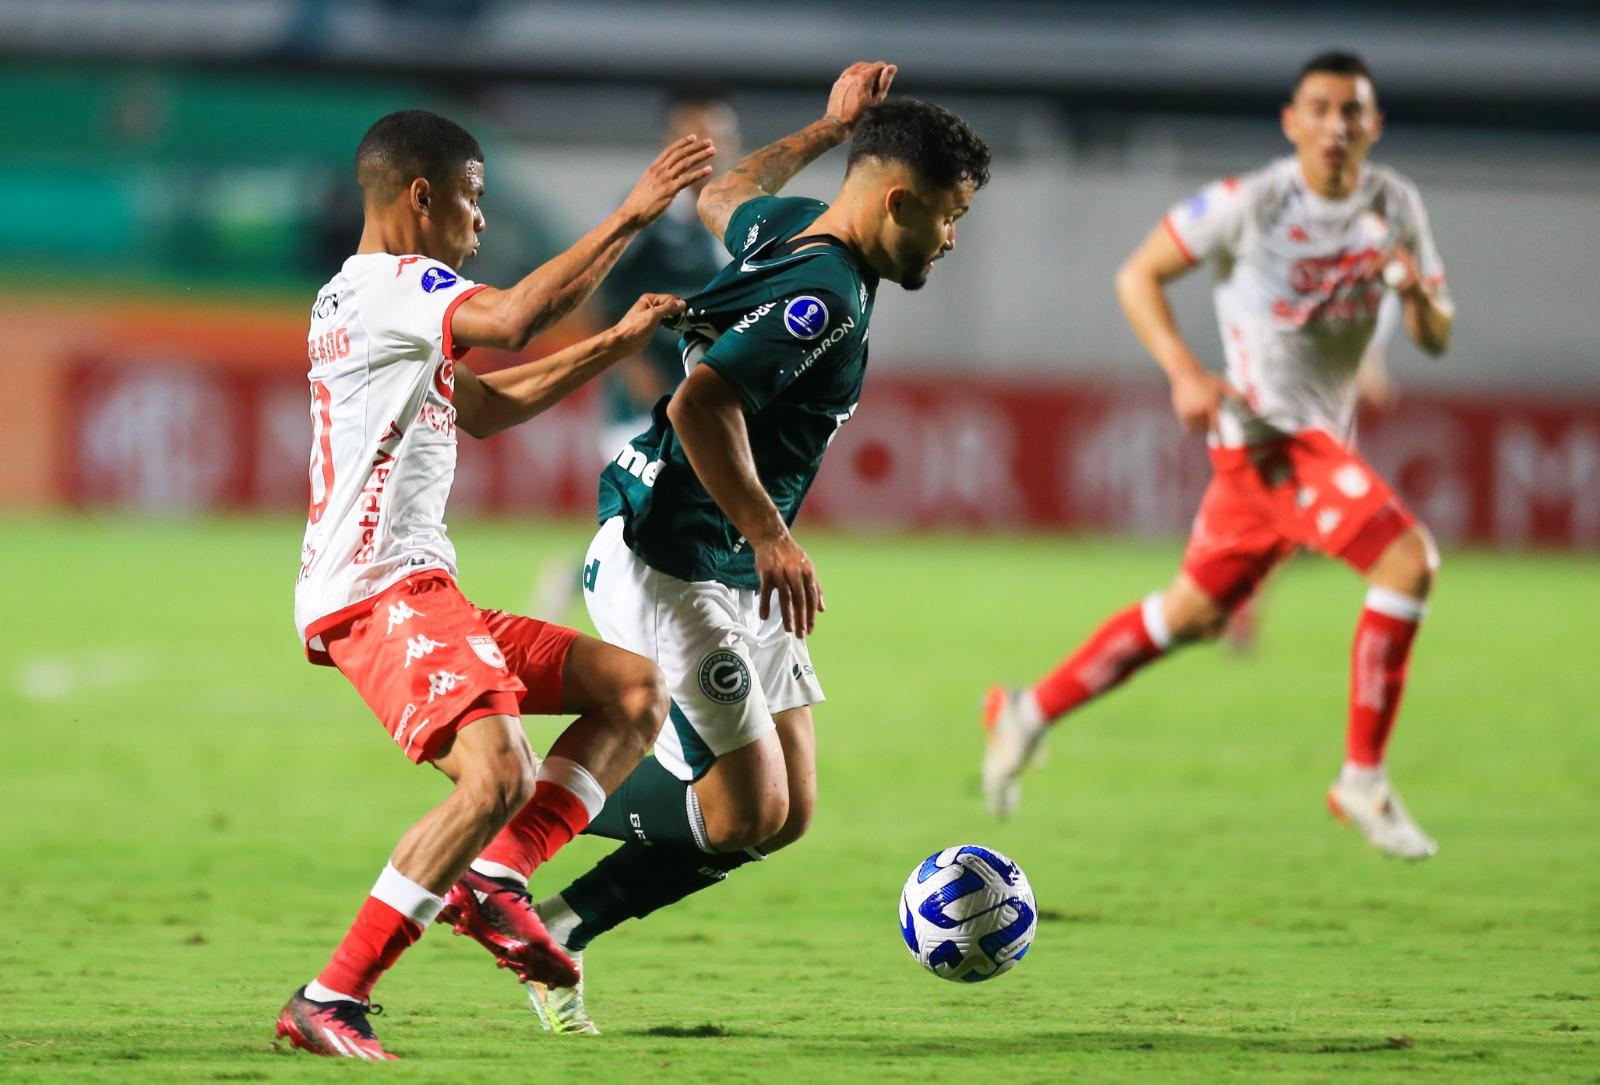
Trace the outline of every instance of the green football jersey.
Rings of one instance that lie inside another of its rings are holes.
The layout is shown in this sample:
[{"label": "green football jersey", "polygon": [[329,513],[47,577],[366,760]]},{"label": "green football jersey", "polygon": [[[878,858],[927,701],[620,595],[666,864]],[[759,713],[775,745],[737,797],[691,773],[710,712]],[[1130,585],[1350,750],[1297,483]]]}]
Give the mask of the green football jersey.
[{"label": "green football jersey", "polygon": [[[707,364],[735,389],[743,400],[751,449],[760,480],[786,522],[792,525],[831,440],[856,409],[866,372],[868,327],[878,279],[838,241],[795,250],[792,244],[828,206],[812,199],[761,197],[743,203],[730,218],[723,244],[735,258],[697,294],[686,299],[687,310],[677,324],[685,369]],[[752,550],[697,479],[666,415],[667,396],[654,407],[651,427],[625,447],[600,475],[599,521],[622,515],[629,548],[653,568],[684,580],[714,580],[739,589],[758,588]]]}]

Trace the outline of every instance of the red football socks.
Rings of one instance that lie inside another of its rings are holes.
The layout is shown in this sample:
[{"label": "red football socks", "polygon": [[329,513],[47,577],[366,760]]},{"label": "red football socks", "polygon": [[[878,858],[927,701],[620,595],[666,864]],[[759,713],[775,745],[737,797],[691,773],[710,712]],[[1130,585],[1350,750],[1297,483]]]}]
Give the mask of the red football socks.
[{"label": "red football socks", "polygon": [[328,964],[316,981],[326,989],[363,1001],[367,1000],[376,981],[423,932],[442,906],[442,900],[400,874],[392,865],[387,865]]},{"label": "red football socks", "polygon": [[1404,689],[1408,661],[1416,632],[1427,607],[1423,602],[1386,589],[1372,588],[1368,593],[1353,642],[1349,718],[1347,734],[1347,761],[1354,766],[1367,767],[1381,765]]},{"label": "red football socks", "polygon": [[[525,882],[534,870],[584,829],[604,804],[605,794],[593,776],[580,765],[565,758],[551,756],[541,767],[533,796],[481,853],[474,867],[487,873],[495,867],[517,873]],[[480,864],[493,864],[487,871]]]},{"label": "red football socks", "polygon": [[1157,593],[1111,617],[1072,655],[1033,688],[1033,695],[1045,720],[1053,721],[1086,701],[1119,685],[1141,667],[1162,655],[1170,640],[1162,613],[1161,594]]}]

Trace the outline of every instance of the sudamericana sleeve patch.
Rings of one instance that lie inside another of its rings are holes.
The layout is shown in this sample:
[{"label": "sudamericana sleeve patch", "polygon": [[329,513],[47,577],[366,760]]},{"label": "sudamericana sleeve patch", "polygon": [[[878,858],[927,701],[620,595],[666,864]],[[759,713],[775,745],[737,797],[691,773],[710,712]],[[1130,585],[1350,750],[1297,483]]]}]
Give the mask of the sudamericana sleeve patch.
[{"label": "sudamericana sleeve patch", "polygon": [[431,293],[454,286],[459,280],[455,273],[441,266],[434,265],[425,269],[420,278],[420,286],[424,293]]},{"label": "sudamericana sleeve patch", "polygon": [[820,297],[808,294],[796,296],[786,303],[783,313],[783,325],[790,335],[799,340],[808,341],[818,338],[827,328],[829,313],[827,307]]}]

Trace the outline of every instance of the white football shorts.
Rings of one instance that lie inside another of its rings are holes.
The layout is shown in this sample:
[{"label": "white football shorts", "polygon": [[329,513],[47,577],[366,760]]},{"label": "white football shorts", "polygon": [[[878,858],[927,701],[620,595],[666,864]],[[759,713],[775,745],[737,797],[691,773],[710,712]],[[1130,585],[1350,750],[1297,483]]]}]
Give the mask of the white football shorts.
[{"label": "white football shorts", "polygon": [[774,729],[773,714],[826,700],[803,640],[784,630],[776,605],[765,622],[760,618],[756,591],[736,589],[713,581],[684,581],[653,569],[634,554],[623,540],[623,520],[616,516],[602,524],[587,552],[584,571],[585,600],[592,620],[602,639],[655,661],[663,671],[671,694],[671,710],[654,749],[660,763],[679,778],[691,782],[703,776],[719,756],[750,744]]}]

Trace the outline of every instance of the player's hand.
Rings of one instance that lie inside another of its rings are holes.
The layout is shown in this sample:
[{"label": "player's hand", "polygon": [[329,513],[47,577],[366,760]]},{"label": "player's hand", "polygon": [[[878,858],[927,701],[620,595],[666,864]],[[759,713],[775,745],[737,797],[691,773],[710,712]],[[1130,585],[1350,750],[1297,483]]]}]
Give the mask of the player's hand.
[{"label": "player's hand", "polygon": [[802,638],[814,631],[816,614],[825,610],[822,591],[813,566],[806,553],[790,535],[786,534],[772,541],[754,546],[755,567],[759,580],[758,592],[760,617],[764,620],[770,616],[772,595],[776,593],[779,612],[785,629]]},{"label": "player's hand", "polygon": [[1220,376],[1202,369],[1196,370],[1172,381],[1171,400],[1174,411],[1185,430],[1191,433],[1204,433],[1218,428],[1218,415],[1225,399],[1243,400],[1243,396]]},{"label": "player's hand", "polygon": [[1375,253],[1359,271],[1357,277],[1361,281],[1381,279],[1385,286],[1403,295],[1414,291],[1422,281],[1421,273],[1411,253],[1402,247],[1397,246],[1388,250]]},{"label": "player's hand", "polygon": [[681,298],[668,294],[645,294],[640,297],[612,327],[616,349],[622,355],[636,354],[643,350],[662,321],[683,314],[686,305]]},{"label": "player's hand", "polygon": [[876,61],[854,63],[841,74],[830,92],[826,116],[844,127],[847,132],[851,131],[866,110],[884,99],[897,69],[896,65]]},{"label": "player's hand", "polygon": [[690,134],[670,144],[645,171],[618,210],[633,227],[641,229],[657,220],[666,210],[680,191],[709,176],[714,168],[709,163],[716,151],[711,141]]}]

